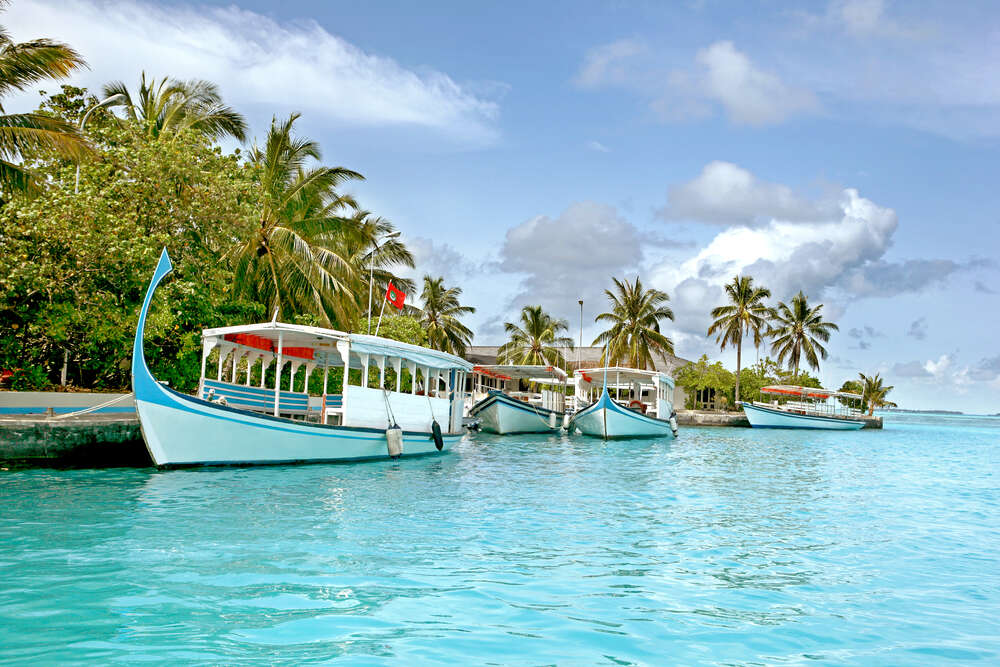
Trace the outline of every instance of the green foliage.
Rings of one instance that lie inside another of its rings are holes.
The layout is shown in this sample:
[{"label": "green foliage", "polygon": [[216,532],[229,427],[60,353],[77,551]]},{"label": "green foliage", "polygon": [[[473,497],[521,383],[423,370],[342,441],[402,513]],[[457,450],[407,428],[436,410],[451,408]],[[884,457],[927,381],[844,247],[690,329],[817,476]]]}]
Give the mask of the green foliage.
[{"label": "green foliage", "polygon": [[498,349],[498,363],[506,363],[528,365],[551,365],[565,368],[566,362],[558,348],[560,346],[572,348],[574,343],[571,338],[561,335],[568,330],[568,322],[555,318],[544,311],[540,305],[522,307],[520,321],[516,323],[509,322],[505,323],[505,330],[509,340]]},{"label": "green foliage", "polygon": [[724,367],[720,361],[709,363],[707,355],[703,354],[696,362],[690,363],[683,367],[676,373],[675,382],[690,393],[696,391],[704,389],[714,389],[719,392],[728,392],[735,384],[735,375]]},{"label": "green foliage", "polygon": [[666,293],[653,288],[645,289],[637,276],[634,283],[613,278],[616,291],[604,290],[612,306],[611,311],[599,314],[594,321],[610,323],[610,328],[599,335],[592,344],[606,346],[611,365],[625,364],[632,368],[645,369],[655,366],[652,356],[653,352],[662,355],[673,354],[673,342],[660,332],[660,319],[673,320],[673,312],[666,304],[670,297]]},{"label": "green foliage", "polygon": [[405,315],[393,315],[383,317],[379,330],[379,336],[415,345],[425,346],[427,342],[427,335],[420,321],[413,316]]},{"label": "green foliage", "polygon": [[[53,153],[68,159],[81,159],[89,154],[90,149],[80,136],[73,124],[62,118],[36,113],[4,114],[4,108],[0,105],[0,200],[6,201],[15,193],[34,195],[41,191],[45,180],[25,165],[39,155]],[[0,26],[0,98],[17,91],[23,91],[46,79],[60,79],[68,76],[75,70],[86,65],[80,55],[69,46],[46,39],[35,39],[22,43],[14,43],[4,27]],[[0,11],[6,8],[7,2],[0,2]]]},{"label": "green foliage", "polygon": [[464,355],[467,346],[471,343],[473,332],[458,320],[464,315],[474,313],[475,309],[468,306],[462,306],[459,301],[462,291],[459,287],[445,288],[443,277],[434,278],[425,275],[421,297],[423,304],[421,322],[427,333],[427,340],[432,348],[458,355]]},{"label": "green foliage", "polygon": [[826,359],[828,353],[822,343],[827,342],[832,332],[840,329],[836,324],[824,320],[821,312],[824,304],[813,307],[809,306],[806,295],[800,291],[792,300],[790,305],[783,302],[779,303],[773,314],[772,328],[767,334],[773,338],[772,353],[777,355],[778,363],[784,363],[786,358],[797,376],[803,356],[810,368],[819,370],[819,358]]},{"label": "green foliage", "polygon": [[710,315],[715,319],[708,330],[708,335],[717,334],[716,342],[724,349],[729,345],[735,345],[737,349],[737,364],[735,394],[735,400],[740,401],[742,380],[741,363],[742,345],[744,334],[752,332],[754,344],[759,346],[763,341],[763,335],[767,325],[767,320],[773,312],[764,304],[764,300],[771,295],[767,288],[753,285],[754,279],[749,276],[737,276],[724,287],[730,303],[713,309]]},{"label": "green foliage", "polygon": [[[147,329],[147,349],[154,372],[177,388],[190,389],[198,376],[201,328],[265,319],[260,305],[227,299],[233,275],[219,257],[235,236],[243,233],[258,203],[254,169],[241,164],[238,154],[225,155],[198,133],[180,132],[173,142],[151,142],[131,124],[118,124],[104,111],[92,115],[87,133],[98,152],[94,159],[81,163],[79,193],[74,195],[74,166],[53,153],[33,160],[27,166],[50,185],[35,198],[16,197],[0,208],[0,367],[42,369],[32,388],[43,388],[58,381],[64,350],[69,352],[69,381],[77,386],[119,390],[128,386],[130,350],[140,302],[162,246],[168,247],[176,272],[157,294]],[[39,113],[70,119],[97,101],[82,90],[68,86],[44,103]]]},{"label": "green foliage", "polygon": [[875,408],[890,407],[898,407],[896,403],[890,401],[885,397],[895,388],[890,385],[885,385],[883,380],[878,373],[869,377],[859,372],[859,378],[862,388],[861,392],[864,398],[864,403],[868,411],[869,415],[873,414]]}]

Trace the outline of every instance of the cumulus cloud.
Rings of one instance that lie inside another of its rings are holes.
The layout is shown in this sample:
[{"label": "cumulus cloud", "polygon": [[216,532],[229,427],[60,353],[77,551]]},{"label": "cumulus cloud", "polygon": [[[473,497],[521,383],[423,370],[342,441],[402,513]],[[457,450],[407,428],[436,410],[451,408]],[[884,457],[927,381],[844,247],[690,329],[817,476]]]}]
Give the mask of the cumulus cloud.
[{"label": "cumulus cloud", "polygon": [[973,286],[975,291],[980,293],[992,295],[997,293],[997,291],[987,285],[983,281],[975,280]]},{"label": "cumulus cloud", "polygon": [[912,322],[906,333],[906,335],[918,340],[924,340],[927,335],[927,324],[926,317],[920,317]]},{"label": "cumulus cloud", "polygon": [[[775,298],[785,300],[801,289],[815,302],[822,300],[827,303],[826,317],[836,320],[839,300],[845,303],[864,297],[890,296],[906,292],[917,292],[942,282],[957,271],[982,265],[981,259],[962,263],[946,260],[915,259],[895,262],[884,259],[899,223],[895,211],[864,198],[854,188],[841,191],[837,207],[810,221],[794,222],[772,218],[765,223],[755,219],[753,224],[740,224],[723,230],[693,255],[681,262],[661,262],[649,269],[653,282],[673,295],[677,327],[694,335],[704,335],[708,320],[706,304],[722,302],[722,286],[737,274],[748,274],[770,289]],[[783,187],[766,184],[756,191],[789,194]],[[811,202],[818,215],[826,204]],[[753,202],[774,204],[766,198],[756,198]],[[752,175],[744,176],[744,182],[757,183]],[[795,198],[805,208],[811,203],[801,198]]]},{"label": "cumulus cloud", "polygon": [[982,359],[970,372],[970,376],[973,380],[989,382],[997,380],[1000,376],[1000,355]]},{"label": "cumulus cloud", "polygon": [[798,195],[788,186],[760,181],[749,171],[733,163],[721,161],[714,161],[707,164],[695,179],[670,188],[667,206],[657,212],[664,219],[680,219],[715,224],[760,224],[772,219],[793,222],[808,222],[828,219],[837,214],[839,207],[836,201],[811,201]]},{"label": "cumulus cloud", "polygon": [[537,216],[509,229],[500,252],[499,269],[504,272],[523,275],[519,291],[509,304],[513,313],[528,304],[540,304],[553,313],[573,321],[578,317],[577,300],[582,298],[592,314],[605,305],[603,290],[612,275],[620,278],[628,272],[634,273],[643,255],[640,231],[612,206],[591,202],[579,202],[571,205],[557,217]]},{"label": "cumulus cloud", "polygon": [[892,368],[892,375],[904,378],[925,378],[933,376],[929,371],[927,371],[922,363],[918,361],[911,361],[903,363],[896,363]]},{"label": "cumulus cloud", "polygon": [[45,36],[72,44],[88,60],[91,69],[74,77],[74,82],[94,89],[114,78],[133,85],[142,69],[155,76],[169,75],[179,78],[204,78],[220,84],[226,101],[238,107],[261,105],[272,111],[293,101],[296,109],[320,115],[328,122],[351,126],[391,126],[421,128],[468,144],[485,145],[496,140],[497,103],[476,95],[440,71],[407,68],[394,60],[364,51],[311,20],[284,24],[264,15],[234,7],[198,7],[157,5],[131,0],[110,3],[102,0],[41,0],[15,3],[4,15],[4,22],[15,37],[35,35],[43,25]]},{"label": "cumulus cloud", "polygon": [[423,237],[405,238],[406,245],[413,255],[415,264],[414,270],[405,268],[400,271],[401,275],[417,280],[426,275],[434,277],[443,276],[449,285],[478,272],[481,265],[467,257],[447,243],[442,243]]},{"label": "cumulus cloud", "polygon": [[722,104],[733,123],[757,126],[778,123],[795,114],[816,109],[819,103],[811,92],[788,85],[775,74],[756,67],[745,54],[737,50],[731,41],[721,41],[697,52],[696,62],[703,67],[702,90],[706,97]]},{"label": "cumulus cloud", "polygon": [[646,98],[651,109],[664,120],[682,120],[709,115],[716,109],[722,108],[733,123],[757,126],[779,123],[794,115],[817,110],[819,105],[815,95],[806,89],[786,83],[778,74],[765,70],[754,63],[730,41],[716,42],[696,52],[694,62],[681,65],[662,62],[654,51],[638,39],[625,39],[596,47],[587,53],[574,81],[580,88],[593,89],[608,86],[624,88]]},{"label": "cumulus cloud", "polygon": [[647,48],[641,41],[634,39],[622,39],[593,48],[586,55],[582,65],[574,80],[577,85],[586,88],[593,88],[608,84],[626,85],[634,80],[635,74],[631,61],[637,56],[647,52]]},{"label": "cumulus cloud", "polygon": [[863,327],[855,327],[848,330],[847,335],[856,341],[856,348],[862,350],[870,349],[872,345],[871,339],[884,337],[883,333],[868,325]]}]

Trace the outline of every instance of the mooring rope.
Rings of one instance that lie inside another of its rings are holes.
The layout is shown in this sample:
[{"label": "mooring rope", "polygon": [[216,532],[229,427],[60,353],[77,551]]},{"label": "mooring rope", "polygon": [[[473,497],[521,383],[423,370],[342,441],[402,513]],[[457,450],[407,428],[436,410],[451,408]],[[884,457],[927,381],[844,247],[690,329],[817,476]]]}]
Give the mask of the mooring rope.
[{"label": "mooring rope", "polygon": [[96,410],[113,405],[126,399],[133,396],[133,393],[129,393],[103,403],[81,410],[52,417],[51,419],[58,420],[90,413]]}]

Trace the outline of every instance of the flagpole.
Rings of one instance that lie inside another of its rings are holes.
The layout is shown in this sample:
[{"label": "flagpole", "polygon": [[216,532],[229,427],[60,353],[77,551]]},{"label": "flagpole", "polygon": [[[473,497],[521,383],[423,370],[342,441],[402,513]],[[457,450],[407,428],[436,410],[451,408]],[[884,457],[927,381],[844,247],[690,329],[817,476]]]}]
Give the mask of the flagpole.
[{"label": "flagpole", "polygon": [[379,330],[382,317],[384,311],[385,305],[388,300],[387,298],[383,298],[382,305],[380,309],[380,312],[376,329],[375,335],[378,336],[378,332]]}]

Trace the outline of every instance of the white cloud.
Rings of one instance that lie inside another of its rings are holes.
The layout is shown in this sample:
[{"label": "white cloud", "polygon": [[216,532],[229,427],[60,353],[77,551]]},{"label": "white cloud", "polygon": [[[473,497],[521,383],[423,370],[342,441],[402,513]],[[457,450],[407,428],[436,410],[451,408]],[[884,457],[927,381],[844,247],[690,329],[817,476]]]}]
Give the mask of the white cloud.
[{"label": "white cloud", "polygon": [[587,148],[597,152],[608,153],[612,150],[596,140],[592,140],[587,143]]},{"label": "white cloud", "polygon": [[579,202],[571,205],[557,217],[537,216],[510,229],[500,250],[499,270],[524,276],[518,292],[508,306],[512,313],[529,304],[540,304],[557,316],[576,321],[579,315],[577,300],[583,298],[588,313],[587,324],[591,327],[594,314],[605,308],[606,300],[602,291],[610,285],[610,277],[634,276],[642,257],[641,235],[637,228],[621,216],[613,206],[591,202]]},{"label": "white cloud", "polygon": [[661,217],[717,224],[758,223],[771,219],[793,222],[828,219],[840,209],[836,201],[814,202],[795,194],[788,186],[760,181],[750,171],[729,162],[713,161],[705,166],[699,176],[690,181],[670,188],[668,206],[657,212]]},{"label": "white cloud", "polygon": [[[708,326],[710,307],[723,302],[722,286],[738,274],[750,275],[771,290],[775,299],[786,300],[801,289],[813,302],[826,302],[825,317],[835,321],[844,311],[845,305],[863,297],[883,297],[916,292],[941,283],[956,271],[977,266],[982,262],[975,260],[963,264],[949,260],[911,259],[899,262],[884,259],[899,223],[895,211],[864,198],[855,189],[842,190],[836,208],[795,196],[783,185],[763,184],[762,188],[751,174],[732,165],[732,171],[748,186],[735,189],[732,200],[740,203],[725,215],[752,217],[756,225],[742,224],[726,228],[684,261],[661,261],[650,267],[652,282],[672,295],[677,328],[694,336],[704,336]],[[701,205],[701,218],[724,217],[718,210],[728,204],[726,195],[696,197],[697,188],[690,188],[685,206]],[[814,218],[794,223],[774,217],[764,223],[749,214],[771,207],[773,215],[782,208],[797,212],[813,209]]]},{"label": "white cloud", "polygon": [[134,86],[142,69],[151,75],[207,79],[219,84],[227,101],[238,108],[248,105],[305,111],[344,126],[395,126],[428,129],[466,144],[483,145],[496,141],[497,104],[476,95],[440,71],[409,69],[389,58],[367,53],[313,21],[281,23],[261,14],[231,6],[223,8],[156,5],[133,1],[107,2],[100,0],[42,0],[16,3],[4,14],[4,23],[16,39],[34,37],[41,31],[48,37],[69,43],[87,59],[91,69],[74,77],[74,82],[95,89],[115,78]]},{"label": "white cloud", "polygon": [[646,52],[648,48],[641,42],[634,39],[623,39],[593,48],[586,54],[583,65],[574,80],[577,85],[587,88],[611,84],[623,85],[629,82],[635,75],[630,62],[633,58]]},{"label": "white cloud", "polygon": [[434,277],[444,276],[447,285],[458,283],[461,279],[478,273],[479,265],[448,244],[436,242],[431,239],[420,237],[404,238],[406,245],[413,255],[415,264],[415,269],[404,269],[400,271],[401,275],[419,281],[426,275]]},{"label": "white cloud", "polygon": [[661,62],[653,51],[637,40],[627,39],[600,46],[588,52],[574,80],[579,87],[590,89],[611,86],[632,91],[648,99],[649,107],[664,120],[675,121],[707,116],[720,106],[733,123],[757,126],[779,123],[794,115],[818,109],[819,103],[810,91],[786,83],[776,73],[767,71],[756,65],[730,41],[718,41],[698,51],[695,56],[693,66],[681,67]]},{"label": "white cloud", "polygon": [[778,123],[795,114],[816,109],[819,105],[811,92],[788,85],[773,73],[764,71],[754,65],[747,55],[737,50],[731,41],[721,41],[697,52],[696,62],[704,68],[702,84],[704,96],[722,104],[733,123],[758,126]]}]

